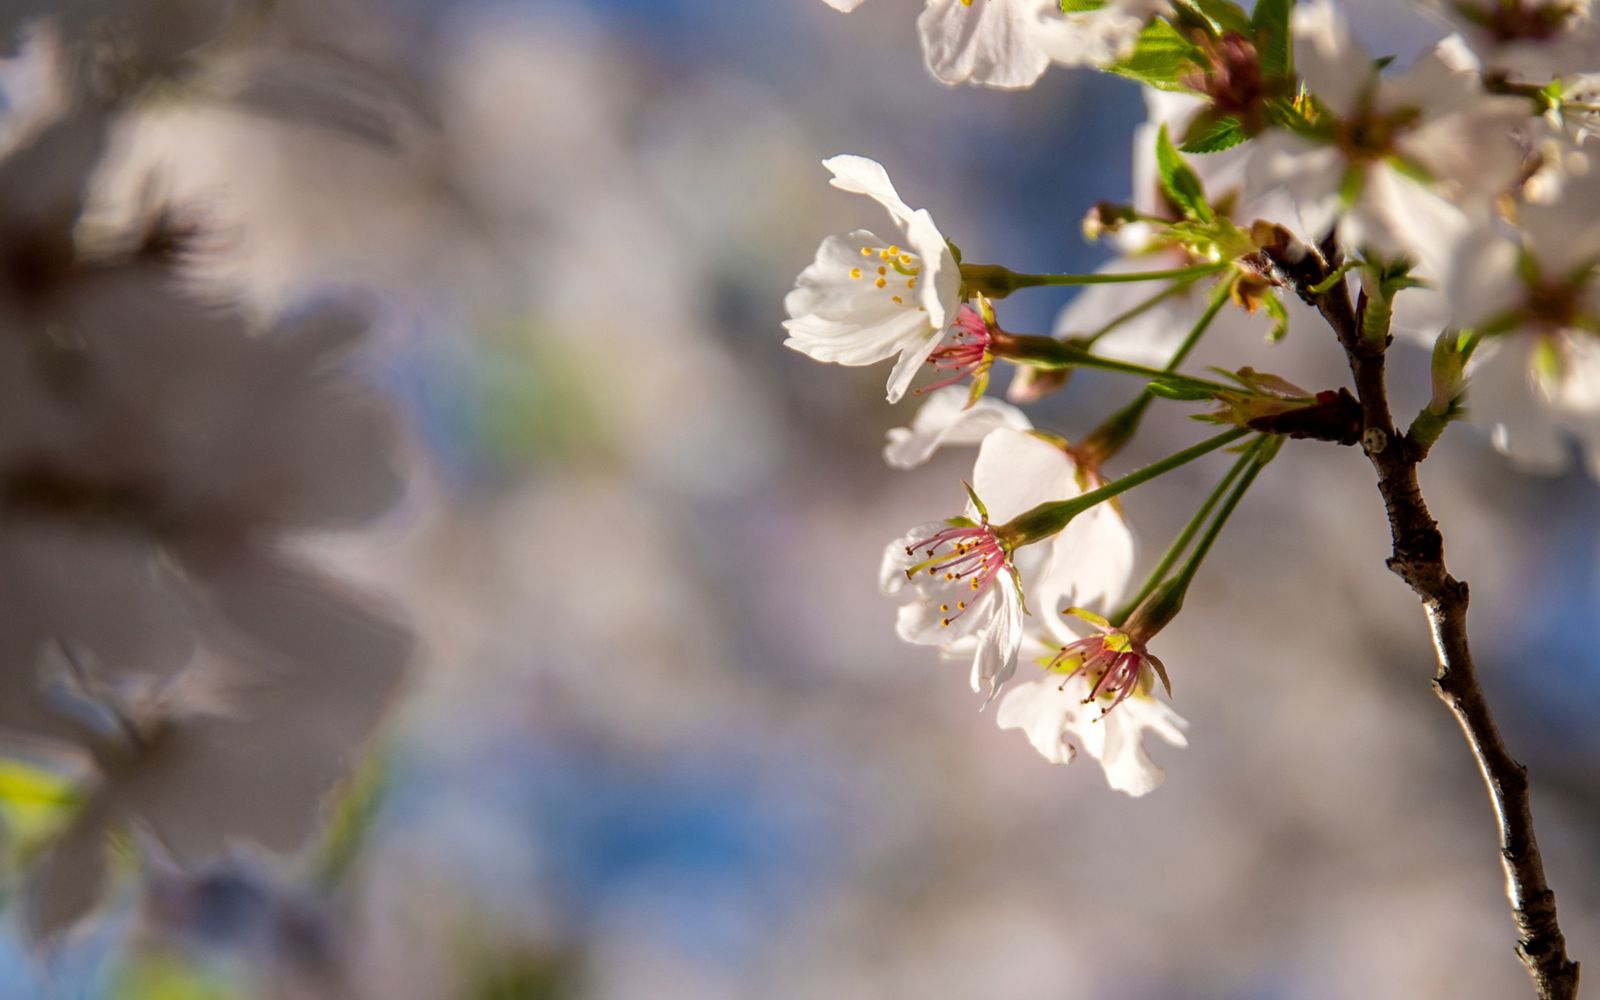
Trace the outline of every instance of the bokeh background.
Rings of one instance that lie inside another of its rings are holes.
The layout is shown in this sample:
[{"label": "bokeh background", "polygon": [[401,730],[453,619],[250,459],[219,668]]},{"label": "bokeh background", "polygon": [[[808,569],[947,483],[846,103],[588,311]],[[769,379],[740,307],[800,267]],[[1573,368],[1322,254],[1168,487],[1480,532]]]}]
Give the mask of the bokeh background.
[{"label": "bokeh background", "polygon": [[[906,527],[959,505],[972,454],[954,451],[909,474],[882,465],[883,431],[910,418],[882,401],[883,371],[823,367],[781,347],[782,296],[825,234],[878,223],[877,208],[828,188],[819,160],[838,151],[868,154],[974,258],[1031,270],[1089,270],[1111,253],[1081,239],[1078,220],[1095,200],[1127,198],[1139,88],[1105,76],[1056,70],[1028,93],[943,89],[923,71],[908,0],[876,0],[845,18],[815,0],[533,0],[519,3],[284,0],[227,52],[285,60],[276,101],[222,102],[196,86],[140,104],[119,127],[95,181],[95,217],[114,218],[151,191],[194,211],[210,238],[187,265],[198,294],[237,298],[267,317],[319,296],[359,300],[376,319],[355,365],[393,401],[411,469],[404,500],[366,530],[302,539],[326,564],[404,609],[420,642],[410,681],[369,761],[332,870],[246,850],[220,869],[128,880],[94,924],[43,958],[6,938],[0,997],[771,998],[1498,998],[1523,995],[1487,801],[1463,741],[1430,690],[1431,660],[1422,612],[1383,566],[1388,536],[1368,466],[1353,450],[1294,442],[1246,500],[1162,645],[1191,746],[1151,748],[1168,782],[1141,801],[1110,792],[1092,761],[1054,767],[979,710],[962,667],[894,639],[894,604],[875,592],[880,547]],[[1471,582],[1479,667],[1513,752],[1531,768],[1540,839],[1574,957],[1600,962],[1600,729],[1600,488],[1580,475],[1530,479],[1460,428],[1437,451],[1424,476],[1456,573]],[[1344,380],[1329,333],[1306,324],[1269,350],[1259,336],[1206,343],[1201,362],[1251,363],[1316,388]],[[1146,565],[1185,521],[1218,469],[1202,462],[1126,499]],[[1080,435],[1136,386],[1090,372],[1036,409],[1040,425]],[[1398,4],[1355,4],[1373,51],[1407,56],[1442,32]],[[1159,411],[1121,462],[1132,468],[1198,435],[1177,406]],[[1070,292],[1044,289],[1004,303],[1008,328],[1047,330]],[[1426,356],[1402,354],[1402,413],[1425,392]],[[28,77],[8,76],[8,104],[24,104]]]}]

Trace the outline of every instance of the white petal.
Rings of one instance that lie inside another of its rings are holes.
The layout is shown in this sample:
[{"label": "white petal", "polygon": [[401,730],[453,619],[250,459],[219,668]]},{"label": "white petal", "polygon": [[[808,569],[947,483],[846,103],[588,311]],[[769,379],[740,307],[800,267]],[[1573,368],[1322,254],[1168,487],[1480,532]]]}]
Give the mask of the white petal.
[{"label": "white petal", "polygon": [[859,7],[863,0],[823,0],[824,3],[836,10],[843,12],[848,13]]},{"label": "white petal", "polygon": [[1568,456],[1561,432],[1546,409],[1532,373],[1532,352],[1536,342],[1534,336],[1511,334],[1481,345],[1475,354],[1467,394],[1468,418],[1472,423],[1489,428],[1494,447],[1525,470],[1550,474],[1560,473],[1568,466]]},{"label": "white petal", "polygon": [[1600,160],[1591,152],[1587,171],[1565,181],[1559,199],[1554,205],[1528,205],[1521,208],[1520,222],[1528,237],[1530,247],[1543,270],[1552,275],[1565,275],[1580,264],[1593,260],[1600,252]]},{"label": "white petal", "polygon": [[973,487],[978,496],[986,505],[992,522],[998,524],[1009,520],[1040,503],[1071,498],[1081,493],[1077,480],[1077,468],[1070,456],[1057,447],[1029,433],[1009,428],[993,430],[982,442],[973,472]]},{"label": "white petal", "polygon": [[1184,722],[1170,707],[1154,698],[1128,698],[1099,721],[1091,724],[1105,731],[1098,756],[1110,787],[1134,797],[1143,796],[1158,787],[1164,780],[1164,771],[1149,758],[1143,746],[1143,736],[1146,729],[1152,730],[1169,742],[1179,746],[1187,745],[1179,726]]},{"label": "white petal", "polygon": [[905,232],[908,248],[919,258],[921,272],[918,276],[920,303],[927,311],[929,322],[941,328],[954,321],[959,301],[960,279],[959,268],[946,240],[926,210],[917,210],[907,225]]},{"label": "white petal", "polygon": [[1519,306],[1525,297],[1526,289],[1517,273],[1518,249],[1505,235],[1490,226],[1483,225],[1471,228],[1459,240],[1445,273],[1442,290],[1451,308],[1450,322],[1459,328],[1473,327]]},{"label": "white petal", "polygon": [[916,560],[907,554],[906,549],[919,541],[929,538],[947,526],[943,521],[930,521],[918,525],[886,546],[880,564],[879,584],[881,593],[889,596],[898,593],[909,583],[905,572]]},{"label": "white petal", "polygon": [[1107,66],[1129,55],[1137,43],[1139,34],[1151,16],[1169,8],[1163,0],[1113,0],[1100,10],[1063,15],[1056,4],[1048,4],[1035,29],[1035,44],[1052,60],[1068,66]]},{"label": "white petal", "polygon": [[1341,222],[1340,233],[1346,246],[1373,250],[1386,258],[1402,255],[1442,257],[1439,247],[1450,243],[1454,235],[1462,233],[1469,227],[1469,220],[1456,206],[1432,190],[1383,163],[1369,167],[1359,198]]},{"label": "white petal", "polygon": [[997,600],[988,627],[981,633],[972,664],[971,683],[974,691],[985,694],[985,707],[992,700],[1001,688],[1014,674],[1023,637],[1023,608],[1011,579],[1005,575],[995,580],[989,590]]},{"label": "white petal", "polygon": [[901,227],[908,225],[913,213],[911,208],[901,199],[882,165],[871,159],[857,155],[844,154],[835,156],[823,161],[823,165],[834,174],[831,184],[839,189],[868,196],[883,206]]},{"label": "white petal", "polygon": [[1301,217],[1301,233],[1312,240],[1319,239],[1330,228],[1340,209],[1339,192],[1348,161],[1336,147],[1319,145],[1285,132],[1269,132],[1251,144],[1255,147],[1245,168],[1245,208],[1252,211],[1273,191],[1284,187]]},{"label": "white petal", "polygon": [[928,68],[942,82],[953,85],[969,82],[1000,88],[1024,88],[1033,85],[1048,66],[1050,60],[1037,43],[1037,26],[1042,13],[1052,5],[1049,0],[930,0],[917,21]]},{"label": "white petal", "polygon": [[1068,735],[1079,726],[1078,716],[1092,710],[1081,704],[1081,695],[1075,691],[1070,695],[1064,690],[1059,676],[1047,674],[1041,678],[1013,685],[1002,698],[996,712],[996,722],[1000,729],[1020,729],[1039,753],[1048,761],[1059,764],[1071,763],[1076,754],[1076,748]]},{"label": "white petal", "polygon": [[1135,559],[1135,541],[1123,517],[1112,504],[1103,503],[1079,515],[1048,544],[1048,561],[1041,569],[1037,579],[1028,581],[1031,609],[1060,641],[1071,641],[1075,631],[1065,626],[1060,613],[1070,607],[1100,608],[1108,613],[1123,597],[1133,574]]},{"label": "white petal", "polygon": [[895,403],[902,399],[921,367],[942,340],[944,331],[940,329],[934,329],[920,341],[907,346],[902,352],[888,379],[886,397],[888,402]]},{"label": "white petal", "polygon": [[1357,110],[1361,93],[1375,72],[1370,56],[1353,38],[1343,14],[1331,0],[1313,0],[1299,5],[1293,11],[1293,27],[1295,39],[1295,68],[1310,86],[1314,94],[1326,103],[1335,114],[1346,118]]},{"label": "white petal", "polygon": [[926,462],[939,447],[946,445],[979,443],[992,431],[1000,427],[1010,427],[1025,431],[1032,426],[1025,414],[1013,405],[985,396],[968,406],[970,392],[965,386],[953,385],[940,388],[929,395],[908,427],[890,428],[884,454],[887,464],[894,468],[909,469]]}]

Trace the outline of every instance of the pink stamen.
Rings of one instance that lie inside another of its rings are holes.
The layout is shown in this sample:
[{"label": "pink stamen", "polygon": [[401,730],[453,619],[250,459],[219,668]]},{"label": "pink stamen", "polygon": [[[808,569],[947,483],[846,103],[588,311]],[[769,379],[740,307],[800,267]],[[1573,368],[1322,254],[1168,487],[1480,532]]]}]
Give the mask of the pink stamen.
[{"label": "pink stamen", "polygon": [[992,337],[990,329],[980,313],[969,305],[962,304],[951,333],[939,348],[929,356],[928,361],[943,377],[934,383],[916,390],[918,395],[957,383],[989,366]]},{"label": "pink stamen", "polygon": [[1113,630],[1102,630],[1104,634],[1097,634],[1062,647],[1048,665],[1052,669],[1057,669],[1066,662],[1077,660],[1076,665],[1066,673],[1062,683],[1063,687],[1070,678],[1082,672],[1092,680],[1091,688],[1081,703],[1090,704],[1102,697],[1109,697],[1111,702],[1102,708],[1099,718],[1103,717],[1129,697],[1138,691],[1149,667],[1149,656],[1139,644],[1120,651],[1106,640],[1117,633]]},{"label": "pink stamen", "polygon": [[1005,568],[1007,563],[1006,552],[991,528],[984,524],[973,526],[960,525],[948,527],[923,540],[912,543],[906,547],[906,554],[913,557],[920,550],[926,558],[905,570],[908,579],[923,571],[933,576],[942,575],[947,582],[966,580],[972,596],[950,608],[947,604],[940,607],[946,616],[941,621],[946,627],[968,611],[983,592]]}]

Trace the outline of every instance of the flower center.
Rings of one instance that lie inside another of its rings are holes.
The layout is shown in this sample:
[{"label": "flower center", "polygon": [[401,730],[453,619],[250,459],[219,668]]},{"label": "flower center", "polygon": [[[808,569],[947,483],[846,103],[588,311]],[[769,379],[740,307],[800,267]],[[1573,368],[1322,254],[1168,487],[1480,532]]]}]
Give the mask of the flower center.
[{"label": "flower center", "polygon": [[924,558],[905,570],[907,578],[914,580],[919,572],[942,578],[948,583],[954,584],[965,581],[965,588],[972,593],[970,598],[940,604],[942,626],[948,627],[963,615],[1006,566],[1007,554],[991,527],[985,523],[977,525],[957,525],[946,528],[925,539],[909,544],[905,550],[907,557],[916,558],[919,552]]},{"label": "flower center", "polygon": [[914,302],[921,269],[919,257],[895,245],[884,247],[863,246],[859,249],[864,263],[849,270],[851,281],[870,281],[876,288],[884,291],[896,305],[908,305],[908,300]]},{"label": "flower center", "polygon": [[1420,117],[1415,111],[1405,109],[1385,115],[1369,109],[1350,118],[1339,121],[1335,128],[1336,143],[1351,162],[1364,162],[1377,160],[1392,153],[1399,136],[1410,129]]},{"label": "flower center", "polygon": [[1089,680],[1091,688],[1082,703],[1087,704],[1099,699],[1105,702],[1101,708],[1101,719],[1129,696],[1148,690],[1146,653],[1124,632],[1113,631],[1081,639],[1063,647],[1046,665],[1047,670],[1065,675],[1062,682],[1063,687],[1070,678],[1083,671]]}]

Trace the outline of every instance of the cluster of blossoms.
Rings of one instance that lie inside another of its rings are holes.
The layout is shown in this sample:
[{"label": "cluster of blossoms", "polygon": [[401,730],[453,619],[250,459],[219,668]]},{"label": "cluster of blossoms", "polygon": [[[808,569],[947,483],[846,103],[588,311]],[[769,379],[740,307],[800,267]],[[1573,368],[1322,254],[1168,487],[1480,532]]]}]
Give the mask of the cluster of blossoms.
[{"label": "cluster of blossoms", "polygon": [[95,48],[98,28],[76,38],[71,16],[57,26],[55,54],[40,41],[26,53],[63,93],[8,135],[0,170],[0,565],[0,769],[11,792],[25,788],[32,812],[5,811],[0,833],[11,856],[32,859],[25,917],[33,935],[50,938],[74,924],[106,894],[114,870],[106,851],[113,835],[143,845],[142,857],[199,866],[241,840],[288,852],[302,847],[315,828],[328,794],[346,775],[396,692],[412,653],[413,638],[400,620],[303,552],[302,539],[361,527],[387,510],[403,491],[398,430],[381,396],[351,366],[367,324],[358,312],[331,299],[302,306],[268,324],[184,286],[182,264],[204,247],[203,237],[178,209],[153,206],[127,230],[97,232],[87,221],[94,179],[117,123],[122,95],[105,93],[68,70]]},{"label": "cluster of blossoms", "polygon": [[[920,465],[944,445],[978,445],[964,512],[916,527],[884,550],[881,589],[902,597],[897,634],[971,663],[971,683],[1004,728],[1020,728],[1048,760],[1066,763],[1080,746],[1101,762],[1111,786],[1139,796],[1162,779],[1140,744],[1146,731],[1183,745],[1164,665],[1147,647],[1177,611],[1206,551],[1244,492],[1287,436],[1356,444],[1363,418],[1348,391],[1306,392],[1279,376],[1242,367],[1219,382],[1178,370],[1198,339],[1251,326],[1281,340],[1309,302],[1339,282],[1360,292],[1360,335],[1379,351],[1397,334],[1433,348],[1432,398],[1408,431],[1406,446],[1423,455],[1452,420],[1485,425],[1496,447],[1527,466],[1562,468],[1574,437],[1600,476],[1600,148],[1594,143],[1600,31],[1586,4],[1563,0],[1437,0],[1426,6],[1448,36],[1408,61],[1367,53],[1333,0],[1260,0],[1251,13],[1229,1],[929,0],[917,21],[930,71],[942,82],[1025,88],[1053,62],[1093,66],[1145,84],[1151,119],[1138,138],[1131,204],[1099,203],[1085,217],[1085,235],[1112,239],[1122,255],[1094,275],[1032,274],[966,261],[925,210],[908,207],[877,162],[855,155],[825,160],[836,187],[872,198],[887,210],[899,235],[888,241],[864,229],[827,239],[786,300],[788,345],[819,361],[862,366],[894,358],[887,399],[899,402],[925,367],[935,374],[910,425],[890,431],[884,458],[896,469]],[[1237,462],[1136,590],[1133,536],[1114,498],[1179,465],[1236,442]],[[1036,428],[1018,407],[1059,389],[1077,366],[1122,372],[1145,381],[1137,397],[1088,433],[1070,439]],[[1121,479],[1104,473],[1156,398],[1216,404],[1198,417],[1230,429]],[[996,302],[1023,288],[1083,284],[1050,336],[1011,333],[999,325]],[[1015,370],[1005,403],[986,395],[990,373],[1002,362]],[[1298,262],[1314,260],[1328,277],[1313,289],[1293,276]],[[845,12],[860,2],[825,0]],[[1018,681],[1019,662],[1038,668]]]}]

